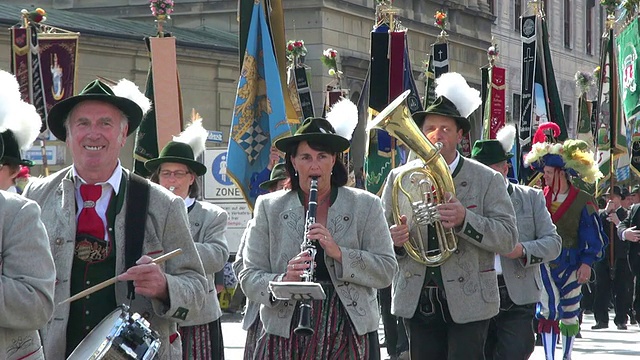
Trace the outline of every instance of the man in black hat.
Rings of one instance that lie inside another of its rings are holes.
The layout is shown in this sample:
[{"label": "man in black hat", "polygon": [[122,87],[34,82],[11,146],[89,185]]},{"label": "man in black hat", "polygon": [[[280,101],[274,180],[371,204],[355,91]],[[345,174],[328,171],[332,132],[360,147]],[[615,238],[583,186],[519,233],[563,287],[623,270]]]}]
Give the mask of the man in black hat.
[{"label": "man in black hat", "polygon": [[[118,158],[127,138],[140,124],[143,114],[141,106],[120,94],[118,86],[113,89],[97,79],[85,87],[81,93],[58,103],[50,110],[47,121],[49,129],[57,138],[66,142],[73,159],[73,165],[32,183],[25,190],[24,195],[37,201],[43,210],[43,218],[55,256],[56,274],[55,300],[58,305],[51,321],[43,332],[45,351],[48,357],[54,359],[65,359],[100,321],[122,304],[130,304],[130,309],[146,318],[153,329],[159,333],[161,344],[159,351],[159,359],[180,358],[182,352],[175,321],[188,321],[198,316],[207,288],[203,267],[190,234],[184,201],[160,186],[132,174],[121,166]],[[111,278],[117,274],[120,282],[71,303],[59,304],[72,295]],[[180,248],[183,253],[159,265],[152,262],[152,258]]]},{"label": "man in black hat", "polygon": [[541,191],[530,187],[510,183],[507,179],[509,167],[508,160],[514,155],[508,151],[513,147],[516,132],[514,125],[508,125],[497,133],[497,139],[475,141],[472,151],[472,158],[488,166],[502,174],[505,178],[507,191],[513,204],[518,222],[519,241],[514,250],[508,254],[496,255],[495,259],[500,295],[500,313],[491,319],[486,346],[486,359],[528,359],[534,349],[534,333],[532,324],[535,313],[535,306],[541,296],[538,285],[542,282],[539,264],[554,260],[561,252],[561,239],[546,208],[544,195]]},{"label": "man in black hat", "polygon": [[[616,229],[617,225],[627,217],[627,211],[621,204],[624,199],[623,190],[620,186],[614,185],[604,194],[607,198],[607,205],[605,209],[599,211],[599,215],[603,225],[603,230],[609,235],[610,241],[605,250],[603,258],[594,265],[596,284],[593,310],[596,323],[591,329],[608,329],[609,317],[609,307],[613,293],[615,315],[614,322],[618,330],[627,330],[628,312],[632,304],[632,294],[631,290],[632,276],[628,258],[629,250],[629,243],[620,239]],[[612,250],[614,257],[610,256]]]},{"label": "man in black hat", "polygon": [[[454,232],[458,247],[442,265],[428,266],[408,255],[403,246],[411,237],[418,240],[418,233],[426,234],[424,246],[429,254],[438,252],[438,240],[433,225],[424,226],[408,219],[415,213],[398,214],[402,223],[395,224],[393,203],[394,183],[399,175],[412,168],[423,168],[425,159],[418,159],[391,171],[386,181],[382,196],[388,221],[400,269],[395,275],[392,290],[392,313],[405,319],[405,325],[409,339],[410,358],[415,359],[480,359],[484,357],[484,348],[489,320],[499,312],[499,294],[494,262],[494,253],[509,253],[513,251],[518,239],[514,210],[505,187],[504,177],[476,161],[459,156],[457,147],[463,136],[469,132],[471,126],[468,117],[480,104],[479,91],[471,89],[459,73],[447,73],[437,79],[436,93],[438,97],[426,111],[414,113],[413,118],[418,127],[432,144],[441,143],[440,153],[450,173],[439,176],[452,176],[455,189],[437,189],[445,192],[445,202],[437,205],[436,210],[443,228]],[[416,187],[412,183],[417,180],[404,175],[400,181],[404,188]],[[405,204],[413,202],[402,197]]]}]

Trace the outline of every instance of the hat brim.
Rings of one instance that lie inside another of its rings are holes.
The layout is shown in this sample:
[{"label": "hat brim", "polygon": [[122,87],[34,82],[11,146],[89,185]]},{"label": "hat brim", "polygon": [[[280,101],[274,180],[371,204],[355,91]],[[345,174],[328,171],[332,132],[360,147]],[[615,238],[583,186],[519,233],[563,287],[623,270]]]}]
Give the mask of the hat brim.
[{"label": "hat brim", "polygon": [[438,115],[453,118],[458,126],[463,132],[463,135],[467,135],[470,131],[471,125],[468,119],[458,116],[451,115],[453,114],[436,111],[419,111],[412,114],[412,117],[415,123],[423,123],[427,115]]},{"label": "hat brim", "polygon": [[279,139],[275,143],[276,148],[281,151],[286,152],[292,144],[296,144],[303,141],[321,143],[329,148],[336,153],[340,153],[348,149],[350,145],[349,141],[341,136],[335,134],[325,133],[327,134],[319,133],[308,133],[304,134],[301,134]]},{"label": "hat brim", "polygon": [[507,153],[503,156],[498,157],[492,156],[494,157],[486,156],[479,156],[473,157],[473,159],[479,162],[488,166],[491,165],[496,164],[503,161],[507,161],[511,159],[514,155],[511,153]]},{"label": "hat brim", "polygon": [[267,190],[267,192],[270,188],[272,186],[278,183],[280,181],[285,180],[288,178],[285,176],[281,176],[283,177],[277,177],[273,179],[262,182],[259,186],[262,190]]},{"label": "hat brim", "polygon": [[5,162],[9,164],[20,165],[30,167],[34,166],[34,165],[33,161],[25,159],[20,159],[10,156],[4,156],[0,158]]},{"label": "hat brim", "polygon": [[182,157],[166,156],[166,157],[151,159],[145,162],[144,165],[148,171],[153,172],[163,163],[178,163],[183,164],[189,167],[197,176],[201,176],[206,174],[207,170],[206,166],[196,161],[183,158]]},{"label": "hat brim", "polygon": [[141,122],[143,114],[141,108],[134,102],[126,98],[102,94],[87,94],[83,95],[78,95],[64,100],[58,103],[51,108],[47,116],[47,124],[48,128],[56,138],[62,141],[66,141],[66,130],[64,124],[65,119],[74,106],[75,106],[83,101],[92,100],[105,102],[115,106],[125,114],[128,119],[128,129],[127,136],[134,132],[139,126]]}]

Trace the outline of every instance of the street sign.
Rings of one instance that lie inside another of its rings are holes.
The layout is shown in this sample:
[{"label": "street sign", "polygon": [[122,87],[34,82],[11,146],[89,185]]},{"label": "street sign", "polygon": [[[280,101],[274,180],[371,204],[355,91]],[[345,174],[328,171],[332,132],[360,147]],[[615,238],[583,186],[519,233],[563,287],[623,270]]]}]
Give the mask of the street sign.
[{"label": "street sign", "polygon": [[[33,146],[24,153],[24,158],[32,161],[34,165],[43,165],[42,156],[42,151],[41,147],[37,146]],[[45,146],[45,151],[47,159],[47,163],[50,165],[56,164],[57,156],[57,148],[54,144]]]},{"label": "street sign", "polygon": [[208,170],[203,178],[204,184],[204,199],[216,202],[228,202],[226,201],[245,202],[240,190],[232,181],[226,172],[227,166],[227,149],[206,149],[204,156],[204,160]]},{"label": "street sign", "polygon": [[209,130],[208,132],[207,141],[212,142],[220,143],[223,142],[223,135],[221,131],[219,131]]}]

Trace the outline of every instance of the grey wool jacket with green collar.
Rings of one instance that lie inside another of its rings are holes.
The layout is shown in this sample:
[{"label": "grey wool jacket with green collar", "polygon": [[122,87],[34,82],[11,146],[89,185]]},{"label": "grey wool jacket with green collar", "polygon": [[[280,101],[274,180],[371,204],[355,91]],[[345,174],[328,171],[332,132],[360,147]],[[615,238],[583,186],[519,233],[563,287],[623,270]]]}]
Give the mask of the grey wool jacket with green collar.
[{"label": "grey wool jacket with green collar", "polygon": [[[380,198],[363,190],[340,186],[336,199],[328,209],[327,228],[342,251],[342,264],[325,254],[325,262],[332,282],[358,334],[362,335],[377,330],[379,322],[379,313],[376,290],[389,286],[397,267],[389,231],[385,221]],[[241,286],[248,299],[260,303],[260,317],[267,333],[289,338],[292,315],[299,309],[294,301],[272,301],[268,288],[269,282],[285,272],[289,260],[299,253],[305,226],[305,210],[296,191],[278,191],[258,197],[254,211],[254,218],[247,229],[245,246],[243,252],[243,267],[239,275]]]},{"label": "grey wool jacket with green collar", "polygon": [[[502,175],[477,161],[460,156],[459,164],[452,174],[455,188],[455,196],[466,209],[465,219],[462,225],[454,230],[458,243],[457,249],[445,263],[440,266],[446,299],[454,323],[465,323],[488,319],[498,314],[499,308],[499,296],[496,272],[494,268],[495,254],[504,254],[512,251],[518,239],[518,234],[514,210]],[[424,283],[427,267],[417,262],[407,255],[398,255],[399,271],[394,278],[392,288],[392,314],[405,318],[412,318],[416,310]],[[392,212],[392,185],[399,174],[410,168],[423,165],[422,160],[417,159],[391,171],[386,181],[382,196],[387,220],[390,225],[394,223]],[[411,237],[416,237],[418,228],[411,219],[412,214],[406,213]],[[409,189],[411,180],[408,175],[401,180],[404,187]],[[404,209],[409,207],[405,197],[401,195],[400,200],[405,203]],[[426,227],[422,230],[426,235]]]},{"label": "grey wool jacket with green collar", "polygon": [[[148,317],[152,329],[158,331],[162,344],[160,348],[158,359],[182,359],[181,341],[178,336],[177,322],[199,318],[199,312],[204,304],[204,296],[208,289],[203,267],[190,233],[186,210],[183,199],[154,183],[150,183],[148,214],[146,218],[142,253],[154,258],[181,247],[183,253],[159,265],[166,275],[169,298],[169,307],[160,300],[137,296],[131,303],[131,311]],[[55,303],[57,304],[70,297],[70,280],[75,248],[77,218],[76,213],[75,187],[70,175],[71,167],[67,167],[45,178],[32,181],[24,191],[25,196],[36,201],[42,207],[42,219],[47,231],[56,269]],[[61,359],[65,358],[66,338],[66,331],[70,307],[68,303],[55,306],[53,317],[42,331],[46,356],[51,359]],[[125,254],[124,239],[127,199],[115,219],[114,230],[116,241],[116,266],[114,276],[121,274],[125,271]],[[127,297],[128,290],[126,282],[116,282],[115,287],[115,296],[118,304],[129,304]],[[130,172],[123,168],[124,180],[129,182]]]},{"label": "grey wool jacket with green collar", "polygon": [[54,301],[55,268],[45,228],[40,219],[40,209],[37,204],[16,194],[0,191],[0,264],[2,299],[0,303],[0,359],[11,360],[41,360],[45,358],[38,329],[46,325],[53,313]]}]

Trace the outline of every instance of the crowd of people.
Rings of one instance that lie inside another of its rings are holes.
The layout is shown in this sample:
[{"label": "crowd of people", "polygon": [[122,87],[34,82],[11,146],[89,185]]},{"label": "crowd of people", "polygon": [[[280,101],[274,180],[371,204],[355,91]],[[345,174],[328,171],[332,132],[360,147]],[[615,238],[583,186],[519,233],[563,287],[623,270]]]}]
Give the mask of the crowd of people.
[{"label": "crowd of people", "polygon": [[[480,106],[480,95],[456,72],[438,77],[435,103],[411,117],[417,131],[438,148],[438,164],[428,172],[421,171],[433,160],[417,157],[391,171],[379,197],[357,186],[347,186],[349,178],[342,156],[351,142],[324,118],[307,118],[293,135],[276,140],[272,152],[274,160],[256,180],[258,197],[232,266],[247,301],[242,326],[247,332],[244,359],[378,359],[381,355],[378,328],[381,316],[385,327],[385,345],[391,359],[527,359],[532,354],[537,332],[548,359],[554,359],[557,341],[562,344],[563,359],[570,359],[575,338],[580,336],[580,321],[585,311],[593,311],[597,330],[609,327],[609,307],[614,304],[616,328],[624,331],[640,312],[637,281],[640,277],[640,233],[638,216],[640,187],[610,186],[600,207],[593,197],[573,183],[591,184],[601,177],[585,142],[575,140],[557,141],[558,129],[551,124],[542,126],[525,161],[538,176],[542,189],[516,184],[508,175],[516,129],[508,124],[494,140],[477,140],[468,159],[457,148],[471,127],[468,117]],[[32,179],[23,189],[17,180],[32,164],[20,155],[38,136],[40,120],[34,107],[21,102],[15,77],[0,71],[0,78],[10,86],[0,90],[0,150],[0,242],[3,297],[0,334],[0,357],[10,359],[66,359],[112,314],[119,311],[139,315],[156,335],[156,347],[127,343],[135,351],[156,351],[159,359],[224,359],[218,275],[228,263],[229,251],[225,234],[228,214],[219,206],[202,201],[197,179],[208,171],[197,159],[204,150],[207,132],[197,119],[165,146],[158,157],[144,163],[151,179],[145,179],[122,167],[119,158],[127,137],[135,131],[150,103],[128,97],[98,79],[89,84],[77,95],[63,100],[50,109],[46,122],[49,130],[67,145],[74,164],[47,177]],[[275,297],[272,284],[296,285],[306,279],[323,296],[309,300]],[[69,298],[115,277],[116,283],[70,302]],[[418,192],[419,199],[398,196],[398,188]],[[154,259],[179,249],[181,254],[161,262]]]}]

